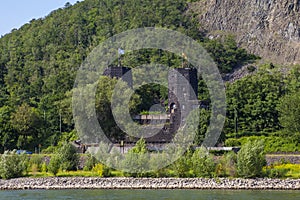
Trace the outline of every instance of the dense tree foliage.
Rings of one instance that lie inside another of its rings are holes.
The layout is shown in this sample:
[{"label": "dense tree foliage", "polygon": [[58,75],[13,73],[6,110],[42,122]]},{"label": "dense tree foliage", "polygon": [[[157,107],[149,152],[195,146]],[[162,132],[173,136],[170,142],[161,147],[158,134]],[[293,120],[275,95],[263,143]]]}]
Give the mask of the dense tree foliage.
[{"label": "dense tree foliage", "polygon": [[282,98],[280,103],[278,109],[281,114],[280,121],[281,125],[286,128],[286,129],[291,135],[296,133],[300,133],[300,92],[295,92],[295,93],[287,95],[283,98]]},{"label": "dense tree foliage", "polygon": [[[9,117],[1,116],[5,128],[1,129],[1,143],[12,141],[9,145],[4,144],[9,148],[16,148],[19,137],[15,135],[15,127],[10,125],[10,117],[24,104],[36,109],[38,114],[46,121],[34,127],[44,131],[43,146],[57,145],[61,133],[73,131],[74,126],[70,117],[69,106],[64,106],[65,99],[70,99],[67,94],[72,89],[76,72],[82,62],[89,52],[101,42],[109,37],[132,28],[156,26],[179,30],[198,39],[202,38],[192,20],[190,16],[186,15],[187,4],[184,0],[168,1],[149,0],[138,2],[131,0],[116,0],[112,1],[102,0],[88,0],[56,10],[43,19],[33,19],[18,30],[14,30],[0,39],[0,107],[8,106],[10,111],[4,113]],[[144,62],[146,53],[141,52],[135,55],[129,54],[124,60],[124,64],[134,67]],[[173,60],[170,65],[181,59],[172,56]],[[22,143],[23,148],[35,148]],[[139,57],[143,59],[134,59]]]},{"label": "dense tree foliage", "polygon": [[252,139],[260,137],[265,143],[265,152],[285,152],[298,151],[299,147],[299,131],[298,127],[299,97],[299,66],[295,66],[287,72],[283,72],[271,64],[263,66],[255,75],[245,77],[231,84],[227,84],[227,115],[226,124],[224,130],[228,139],[225,143],[229,146],[238,146],[245,143],[248,138]]},{"label": "dense tree foliage", "polygon": [[233,132],[236,130],[242,132],[274,132],[280,128],[278,117],[278,112],[275,107],[279,104],[279,100],[284,93],[283,75],[278,72],[269,72],[264,70],[252,76],[248,76],[232,84],[228,84],[226,93],[227,95],[227,125],[225,131]]},{"label": "dense tree foliage", "polygon": [[[44,18],[34,19],[20,28],[0,38],[0,141],[1,153],[6,149],[22,148],[32,150],[38,146],[45,147],[58,144],[65,140],[70,140],[77,137],[74,128],[71,105],[72,90],[77,69],[92,49],[109,37],[127,30],[142,27],[161,27],[179,31],[193,38],[203,45],[215,60],[222,74],[230,72],[236,67],[254,61],[257,57],[238,47],[232,36],[214,39],[207,39],[204,33],[199,32],[199,25],[193,13],[187,12],[190,0],[146,0],[142,1],[128,0],[86,0],[73,5],[68,4],[63,8],[54,11]],[[232,84],[227,85],[228,112],[224,134],[230,134],[234,132],[271,132],[279,130],[284,123],[279,123],[280,110],[277,110],[279,99],[287,93],[295,92],[299,87],[299,66],[286,77],[274,71],[266,70],[255,75],[246,77]],[[121,61],[123,65],[133,68],[148,63],[159,63],[169,67],[182,67],[182,58],[169,52],[155,49],[145,49],[139,51],[127,52],[122,57]],[[103,123],[103,129],[114,139],[121,139],[123,134],[113,121],[111,112],[107,110],[115,80],[108,80],[99,82],[96,106],[97,116]],[[132,99],[131,112],[135,114],[148,109],[151,105],[159,103],[167,106],[167,89],[157,85],[145,85],[137,91]],[[209,106],[201,110],[201,122],[196,141],[197,145],[202,142],[209,123]],[[200,79],[199,86],[199,99],[209,102],[209,95],[204,82]],[[281,120],[285,121],[283,113]]]},{"label": "dense tree foliage", "polygon": [[220,72],[225,73],[231,72],[233,68],[253,61],[259,58],[258,56],[248,54],[246,50],[238,47],[235,41],[233,36],[228,36],[221,40],[221,39],[208,40],[203,44],[206,49],[214,59],[217,64],[219,68]]}]

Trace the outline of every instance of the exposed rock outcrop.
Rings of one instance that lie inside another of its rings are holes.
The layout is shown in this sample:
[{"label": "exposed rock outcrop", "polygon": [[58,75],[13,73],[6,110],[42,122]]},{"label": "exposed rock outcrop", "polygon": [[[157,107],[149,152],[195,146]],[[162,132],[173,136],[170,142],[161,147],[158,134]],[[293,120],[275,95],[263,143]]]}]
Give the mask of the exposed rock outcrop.
[{"label": "exposed rock outcrop", "polygon": [[196,13],[200,23],[204,30],[208,31],[209,37],[215,37],[220,34],[235,34],[238,44],[245,48],[250,52],[260,56],[265,60],[279,64],[300,64],[300,0],[202,0],[191,4],[190,5],[190,10]]}]

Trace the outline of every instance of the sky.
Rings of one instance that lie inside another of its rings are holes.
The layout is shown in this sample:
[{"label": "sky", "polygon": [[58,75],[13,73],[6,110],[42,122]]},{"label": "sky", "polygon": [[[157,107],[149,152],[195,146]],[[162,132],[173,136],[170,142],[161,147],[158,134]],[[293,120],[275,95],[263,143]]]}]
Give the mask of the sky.
[{"label": "sky", "polygon": [[[15,28],[19,28],[30,21],[35,18],[36,19],[47,16],[50,12],[59,8],[63,8],[67,1],[73,4],[77,2],[77,0],[0,0],[0,36],[11,32],[11,30]],[[81,1],[83,0],[78,0]]]}]

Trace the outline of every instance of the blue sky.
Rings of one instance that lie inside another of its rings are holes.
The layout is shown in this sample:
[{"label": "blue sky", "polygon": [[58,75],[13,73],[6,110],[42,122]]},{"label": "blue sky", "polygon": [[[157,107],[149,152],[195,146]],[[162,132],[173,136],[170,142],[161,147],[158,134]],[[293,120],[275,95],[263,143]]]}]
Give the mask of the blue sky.
[{"label": "blue sky", "polygon": [[37,19],[43,17],[47,15],[52,11],[56,9],[64,7],[65,3],[69,1],[72,5],[78,1],[76,0],[0,0],[0,36],[10,32],[14,28],[20,28],[24,24],[29,22],[33,18]]}]

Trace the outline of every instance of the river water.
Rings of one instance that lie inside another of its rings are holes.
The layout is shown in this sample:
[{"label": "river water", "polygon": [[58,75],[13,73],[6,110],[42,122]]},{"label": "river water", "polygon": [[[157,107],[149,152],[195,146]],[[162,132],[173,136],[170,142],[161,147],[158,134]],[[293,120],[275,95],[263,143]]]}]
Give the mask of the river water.
[{"label": "river water", "polygon": [[57,200],[67,200],[80,199],[91,200],[106,199],[115,200],[119,199],[130,200],[136,199],[141,200],[146,200],[150,199],[157,200],[182,200],[180,199],[189,200],[287,200],[300,199],[300,191],[260,191],[242,190],[238,191],[234,190],[18,190],[16,191],[0,191],[0,199],[9,199],[16,200],[21,199],[40,200],[38,199],[46,200],[50,199]]}]

